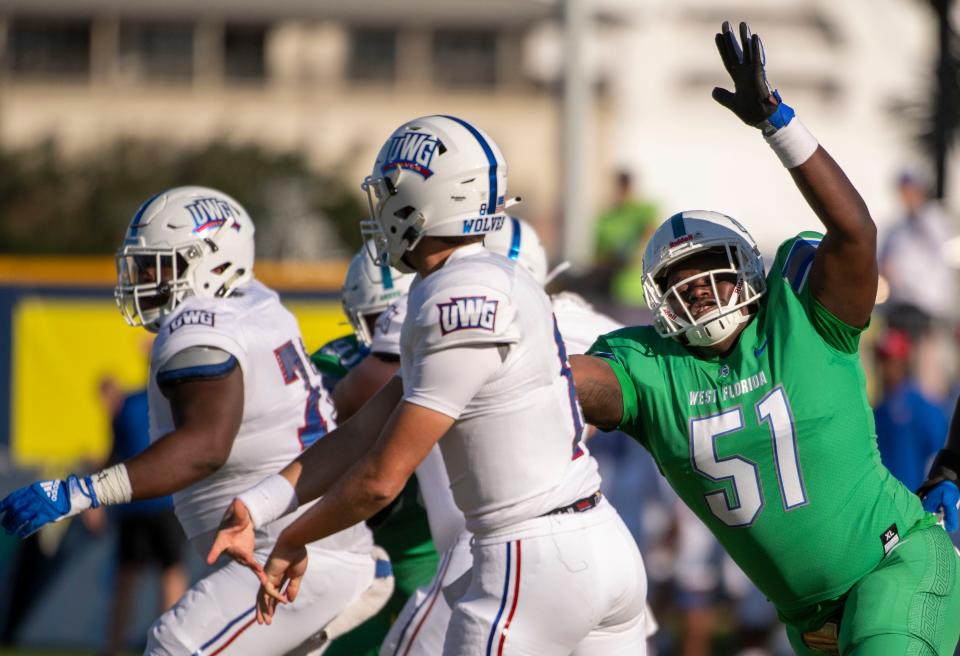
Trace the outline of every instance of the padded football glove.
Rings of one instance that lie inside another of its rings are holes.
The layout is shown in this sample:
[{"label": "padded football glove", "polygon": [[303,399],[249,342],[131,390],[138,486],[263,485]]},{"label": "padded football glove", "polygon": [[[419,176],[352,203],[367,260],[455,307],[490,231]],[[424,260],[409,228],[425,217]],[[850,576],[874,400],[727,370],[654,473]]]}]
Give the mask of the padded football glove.
[{"label": "padded football glove", "polygon": [[794,116],[793,110],[782,102],[778,93],[771,88],[766,78],[764,49],[759,36],[751,33],[748,23],[740,22],[740,44],[728,21],[724,21],[721,33],[716,34],[715,41],[725,68],[733,80],[735,88],[734,92],[718,87],[713,89],[712,96],[715,100],[732,111],[746,124],[762,129],[766,137],[787,125]]},{"label": "padded football glove", "polygon": [[45,525],[79,513],[91,507],[95,508],[101,506],[93,489],[92,476],[81,477],[72,474],[65,480],[53,480],[39,481],[14,491],[0,502],[0,524],[8,534],[25,538],[38,530]]}]

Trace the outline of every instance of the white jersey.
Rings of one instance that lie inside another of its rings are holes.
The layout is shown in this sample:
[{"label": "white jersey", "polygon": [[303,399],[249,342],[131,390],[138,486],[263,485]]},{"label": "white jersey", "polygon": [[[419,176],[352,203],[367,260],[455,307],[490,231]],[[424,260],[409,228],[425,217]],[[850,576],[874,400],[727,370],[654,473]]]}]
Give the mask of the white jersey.
[{"label": "white jersey", "polygon": [[[432,537],[439,554],[453,546],[464,528],[464,517],[456,506],[450,490],[450,484],[439,447],[435,446],[417,469],[416,473],[427,513]],[[607,316],[596,311],[585,299],[571,292],[562,292],[551,297],[551,303],[568,355],[584,354],[598,336],[620,329],[623,325]],[[407,294],[396,301],[378,318],[372,344],[371,351],[399,356],[401,327],[406,317]]]},{"label": "white jersey", "polygon": [[387,309],[383,311],[377,319],[371,343],[370,352],[399,357],[401,352],[400,342],[402,326],[406,316],[408,294],[405,293],[391,304]]},{"label": "white jersey", "polygon": [[583,297],[571,292],[561,292],[551,297],[553,311],[567,351],[567,355],[580,355],[585,353],[598,337],[622,328],[622,324],[607,316],[598,312]]},{"label": "white jersey", "polygon": [[[164,319],[153,346],[148,393],[151,441],[175,430],[170,404],[160,391],[156,375],[173,356],[190,347],[211,346],[222,350],[235,357],[243,374],[244,404],[241,424],[226,462],[216,472],[173,495],[176,513],[188,538],[193,539],[216,529],[228,504],[239,494],[287,465],[305,448],[334,428],[332,403],[305,351],[296,318],[281,305],[278,294],[254,280],[226,299],[190,297]],[[369,549],[371,541],[368,529],[361,524],[316,543],[334,549]],[[296,512],[266,527],[272,536],[296,517]]]},{"label": "white jersey", "polygon": [[465,516],[467,530],[479,535],[512,526],[593,494],[601,485],[596,463],[579,442],[583,424],[563,346],[553,318],[549,298],[531,276],[514,262],[474,244],[456,250],[441,269],[424,279],[417,279],[410,290],[406,317],[401,334],[401,366],[407,399],[415,361],[431,353],[454,347],[490,344],[506,349],[505,359],[496,374],[480,388],[439,443],[456,504]]}]

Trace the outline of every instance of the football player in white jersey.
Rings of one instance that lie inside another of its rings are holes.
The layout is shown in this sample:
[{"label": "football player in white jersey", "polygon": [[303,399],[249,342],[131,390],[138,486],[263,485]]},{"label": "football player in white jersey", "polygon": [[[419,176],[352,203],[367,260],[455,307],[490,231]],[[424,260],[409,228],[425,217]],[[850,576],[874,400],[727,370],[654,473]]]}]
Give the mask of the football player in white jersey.
[{"label": "football player in white jersey", "polygon": [[[471,534],[465,530],[464,516],[455,505],[439,449],[435,446],[416,470],[435,543],[443,555],[434,579],[409,600],[388,635],[381,649],[381,656],[427,656],[441,652],[446,628],[451,612],[443,591],[471,568],[473,561],[470,545]],[[583,354],[598,336],[623,327],[618,322],[598,312],[581,296],[568,292],[561,292],[550,297],[553,310],[568,355]],[[546,253],[535,230],[523,219],[509,216],[502,229],[486,234],[484,241],[485,248],[515,261],[544,287],[550,279]],[[646,618],[646,634],[649,638],[656,630],[657,626],[648,607]],[[406,303],[397,303],[395,313],[400,315]],[[380,338],[379,325],[374,340]]]},{"label": "football player in white jersey", "polygon": [[[240,204],[222,192],[202,187],[179,187],[160,193],[146,201],[135,214],[117,256],[118,271],[117,302],[127,322],[155,332],[148,388],[151,447],[129,460],[90,476],[70,476],[64,481],[42,481],[12,493],[1,504],[3,527],[24,537],[44,525],[92,508],[173,493],[177,516],[188,538],[201,554],[206,554],[225,509],[237,494],[284,465],[331,429],[332,405],[304,351],[296,319],[281,305],[278,295],[253,278],[254,224]],[[323,627],[374,584],[375,567],[369,530],[360,523],[308,546],[315,566],[304,580],[305,604],[286,608],[275,618],[285,629],[270,631],[255,624],[252,600],[258,580],[237,563],[231,563],[198,582],[148,631],[147,655],[216,654],[230,646],[231,653],[282,654],[317,640]],[[265,556],[283,527],[296,517],[261,525],[254,536],[256,552]]]},{"label": "football player in white jersey", "polygon": [[646,578],[640,553],[621,519],[600,494],[597,465],[580,442],[583,424],[563,345],[544,289],[519,265],[482,247],[482,235],[503,227],[507,165],[491,138],[463,119],[432,115],[405,123],[386,141],[364,186],[370,197],[372,219],[363,223],[365,232],[375,240],[377,262],[420,274],[411,287],[401,338],[401,380],[393,379],[353,417],[282,471],[239,496],[214,545],[242,558],[250,529],[322,494],[321,501],[283,530],[262,572],[257,613],[270,622],[278,601],[291,602],[297,597],[308,560],[303,545],[372,515],[389,502],[438,441],[454,498],[473,537],[474,567],[453,589],[457,592],[443,650],[447,656],[482,654],[643,654]]}]

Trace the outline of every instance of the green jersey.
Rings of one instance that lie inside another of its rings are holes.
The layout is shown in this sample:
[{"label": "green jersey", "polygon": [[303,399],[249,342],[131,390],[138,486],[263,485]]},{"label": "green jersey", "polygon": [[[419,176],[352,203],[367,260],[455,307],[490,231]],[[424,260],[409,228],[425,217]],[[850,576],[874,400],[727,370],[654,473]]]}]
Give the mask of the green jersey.
[{"label": "green jersey", "polygon": [[[419,500],[419,489],[416,477],[412,475],[403,491],[393,503],[370,520],[375,542],[386,550],[394,561],[404,557],[435,554],[424,509]],[[311,360],[320,372],[325,386],[330,390],[354,367],[370,354],[370,349],[359,343],[355,335],[350,334],[327,343],[311,355]]]},{"label": "green jersey", "polygon": [[623,416],[620,428],[647,447],[673,488],[709,528],[746,574],[783,612],[839,596],[875,567],[910,528],[921,521],[931,521],[914,494],[897,481],[881,464],[858,348],[861,330],[844,324],[813,298],[807,280],[821,235],[806,232],[780,246],[767,280],[767,291],[754,318],[746,325],[733,351],[722,357],[699,357],[675,340],[659,337],[652,326],[628,327],[599,338],[589,353],[607,358],[622,387]]}]

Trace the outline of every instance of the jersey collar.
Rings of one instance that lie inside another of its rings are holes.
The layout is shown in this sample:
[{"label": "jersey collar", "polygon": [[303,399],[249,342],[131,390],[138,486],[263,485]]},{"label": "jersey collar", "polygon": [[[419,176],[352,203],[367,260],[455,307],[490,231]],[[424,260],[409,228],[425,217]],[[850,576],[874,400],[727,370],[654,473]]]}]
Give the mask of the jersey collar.
[{"label": "jersey collar", "polygon": [[455,249],[446,260],[444,266],[453,261],[473,256],[487,251],[482,243],[472,243]]}]

